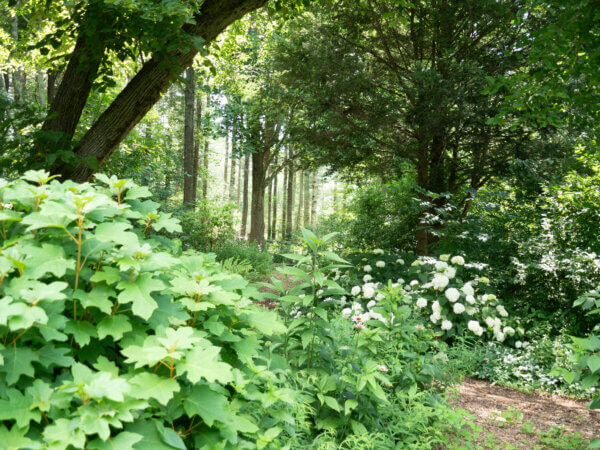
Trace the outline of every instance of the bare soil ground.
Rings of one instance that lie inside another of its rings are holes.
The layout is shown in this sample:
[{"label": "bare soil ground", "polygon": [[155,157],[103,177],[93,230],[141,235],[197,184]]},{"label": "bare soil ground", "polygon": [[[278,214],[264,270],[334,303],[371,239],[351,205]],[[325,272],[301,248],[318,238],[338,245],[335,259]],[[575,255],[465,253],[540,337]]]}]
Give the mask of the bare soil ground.
[{"label": "bare soil ground", "polygon": [[586,448],[589,441],[600,436],[600,411],[593,411],[586,409],[588,402],[570,399],[557,396],[523,392],[505,387],[493,385],[485,381],[466,378],[458,390],[457,395],[452,401],[457,407],[467,410],[475,416],[475,423],[483,429],[475,448],[500,448],[535,449],[558,448],[570,449],[575,448]]}]

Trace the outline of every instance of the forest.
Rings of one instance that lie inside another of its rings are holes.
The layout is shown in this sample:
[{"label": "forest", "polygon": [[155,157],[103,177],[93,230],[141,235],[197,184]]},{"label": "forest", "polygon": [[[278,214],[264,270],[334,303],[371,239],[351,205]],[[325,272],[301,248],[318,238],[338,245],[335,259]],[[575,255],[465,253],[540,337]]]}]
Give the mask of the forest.
[{"label": "forest", "polygon": [[0,0],[0,449],[600,449],[600,0]]}]

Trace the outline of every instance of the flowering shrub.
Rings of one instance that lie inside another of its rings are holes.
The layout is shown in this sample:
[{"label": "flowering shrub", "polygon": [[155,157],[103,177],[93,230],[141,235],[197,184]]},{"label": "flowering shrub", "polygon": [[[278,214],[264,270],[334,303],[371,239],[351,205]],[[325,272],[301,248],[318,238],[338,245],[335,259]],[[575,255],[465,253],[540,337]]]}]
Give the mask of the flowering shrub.
[{"label": "flowering shrub", "polygon": [[487,336],[501,342],[509,338],[513,340],[518,339],[518,334],[524,334],[521,328],[516,329],[507,324],[508,313],[489,287],[489,280],[483,276],[468,280],[464,278],[465,259],[461,256],[443,255],[438,259],[428,257],[416,259],[406,271],[404,276],[411,279],[407,287],[408,295],[413,298],[415,307],[438,329],[447,337],[462,335],[468,332],[476,336]]},{"label": "flowering shrub", "polygon": [[[346,283],[357,283],[350,290],[352,305],[351,309],[368,302],[376,302],[381,299],[381,294],[377,297],[376,288],[391,280],[394,287],[401,287],[411,304],[432,327],[448,338],[465,334],[491,338],[499,341],[515,342],[524,331],[521,327],[517,326],[518,320],[510,319],[507,311],[492,292],[487,278],[482,276],[468,280],[465,259],[459,255],[443,255],[438,259],[429,257],[416,259],[410,254],[404,258],[387,255],[380,249],[375,249],[370,257],[363,256],[358,266],[358,271],[351,271],[346,275],[338,276]],[[347,306],[342,312],[346,315],[351,314]],[[412,263],[405,262],[412,257]]]},{"label": "flowering shrub", "polygon": [[311,425],[309,430],[312,434],[325,429],[336,429],[340,440],[344,439],[351,433],[359,435],[375,430],[382,419],[381,412],[390,406],[390,393],[397,395],[412,388],[416,389],[432,382],[435,371],[432,354],[427,351],[435,344],[432,333],[416,322],[411,308],[404,303],[405,298],[402,290],[391,285],[383,288],[371,282],[353,288],[350,295],[336,282],[343,277],[342,271],[350,267],[346,261],[325,249],[327,243],[333,236],[318,237],[308,230],[302,228],[302,239],[308,252],[303,255],[289,254],[284,256],[296,262],[294,267],[282,266],[278,270],[296,281],[291,284],[275,278],[267,285],[272,293],[264,294],[280,301],[288,331],[281,342],[276,344],[293,371],[296,385],[314,413],[307,418]]}]

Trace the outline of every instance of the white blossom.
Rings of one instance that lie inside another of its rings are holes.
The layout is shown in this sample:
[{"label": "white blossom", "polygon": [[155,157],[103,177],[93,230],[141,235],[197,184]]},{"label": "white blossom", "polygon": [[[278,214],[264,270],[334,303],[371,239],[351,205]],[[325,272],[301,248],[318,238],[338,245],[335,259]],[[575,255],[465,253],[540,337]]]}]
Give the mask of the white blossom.
[{"label": "white blossom", "polygon": [[475,292],[474,289],[470,283],[465,283],[462,287],[461,289],[464,294],[469,296],[473,296]]},{"label": "white blossom", "polygon": [[385,262],[381,260],[380,260],[376,262],[376,267],[380,268],[384,268],[385,266]]},{"label": "white blossom", "polygon": [[431,282],[434,289],[442,290],[443,289],[449,284],[449,279],[445,276],[440,274],[436,274]]},{"label": "white blossom", "polygon": [[444,330],[450,330],[452,327],[452,322],[448,320],[443,320],[441,325],[441,329]]},{"label": "white blossom", "polygon": [[455,314],[461,314],[465,311],[465,307],[463,304],[459,303],[455,303],[453,306],[453,310]]},{"label": "white blossom", "polygon": [[378,365],[378,370],[382,372],[388,372],[389,369],[388,368],[386,365]]},{"label": "white blossom", "polygon": [[372,276],[368,274],[366,274],[365,276],[364,274],[363,281],[366,283],[372,280]]},{"label": "white blossom", "polygon": [[447,299],[451,302],[455,302],[460,298],[460,294],[458,290],[455,288],[450,288],[445,291],[445,295]]},{"label": "white blossom", "polygon": [[378,248],[373,250],[373,254],[378,255],[382,255],[384,254],[384,250]]},{"label": "white blossom", "polygon": [[430,321],[435,324],[437,323],[437,322],[441,317],[439,313],[440,312],[434,312],[434,313],[430,315]]},{"label": "white blossom", "polygon": [[439,261],[435,263],[435,269],[439,271],[443,271],[448,268],[448,264],[446,262],[442,261]]},{"label": "white blossom", "polygon": [[423,308],[427,306],[427,299],[421,297],[417,299],[416,304],[419,308]]},{"label": "white blossom", "polygon": [[375,300],[378,301],[380,301],[384,299],[385,297],[385,295],[381,293],[377,293],[376,297],[375,295]]},{"label": "white blossom", "polygon": [[368,273],[372,271],[372,267],[369,265],[365,265],[363,269],[363,270],[365,270],[363,271]]},{"label": "white blossom", "polygon": [[487,277],[481,277],[477,280],[481,283],[485,284],[489,284],[490,281],[489,280]]},{"label": "white blossom", "polygon": [[441,311],[441,306],[440,304],[437,300],[432,303],[432,311],[440,313]]},{"label": "white blossom", "polygon": [[468,322],[468,329],[474,333],[475,335],[480,336],[482,335],[484,330],[483,329],[479,323],[479,322],[475,320],[472,320]]},{"label": "white blossom", "polygon": [[363,296],[368,299],[373,298],[375,294],[375,290],[372,284],[365,284],[363,287]]},{"label": "white blossom", "polygon": [[413,280],[410,282],[410,286],[415,286],[419,284],[419,281],[415,279],[416,280]]},{"label": "white blossom", "polygon": [[467,295],[466,298],[467,303],[471,304],[475,304],[476,302],[476,301],[473,295]]},{"label": "white blossom", "polygon": [[398,264],[404,265],[404,260],[402,258],[398,258],[396,261],[397,265]]},{"label": "white blossom", "polygon": [[507,311],[506,310],[503,305],[497,305],[496,309],[501,316],[503,317],[507,317],[508,315]]},{"label": "white blossom", "polygon": [[458,255],[453,257],[452,257],[450,261],[451,263],[456,265],[463,266],[465,263],[465,261],[463,257]]},{"label": "white blossom", "polygon": [[450,255],[448,254],[445,254],[441,255],[439,259],[444,262],[448,261],[450,257]]},{"label": "white blossom", "polygon": [[347,317],[351,315],[352,311],[352,309],[350,308],[346,308],[342,309],[342,316]]},{"label": "white blossom", "polygon": [[372,300],[367,303],[367,308],[370,309],[372,308],[377,304],[376,301]]},{"label": "white blossom", "polygon": [[356,296],[360,294],[361,292],[361,287],[359,286],[354,286],[351,290],[351,294],[352,296]]},{"label": "white blossom", "polygon": [[452,267],[447,267],[449,268],[445,269],[444,274],[450,279],[454,278],[456,275],[456,269]]}]

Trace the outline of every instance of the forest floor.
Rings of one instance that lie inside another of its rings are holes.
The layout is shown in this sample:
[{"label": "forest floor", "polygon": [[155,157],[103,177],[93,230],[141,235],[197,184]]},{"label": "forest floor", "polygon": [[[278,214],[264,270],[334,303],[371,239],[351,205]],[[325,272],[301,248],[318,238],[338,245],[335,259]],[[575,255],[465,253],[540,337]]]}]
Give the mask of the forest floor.
[{"label": "forest floor", "polygon": [[491,384],[485,381],[466,378],[458,388],[456,393],[451,400],[454,405],[475,415],[474,422],[482,430],[475,448],[493,449],[539,449],[556,448],[567,449],[588,448],[589,441],[600,436],[600,411],[593,411],[586,409],[588,402],[551,395],[534,393],[526,393],[517,390]]}]

